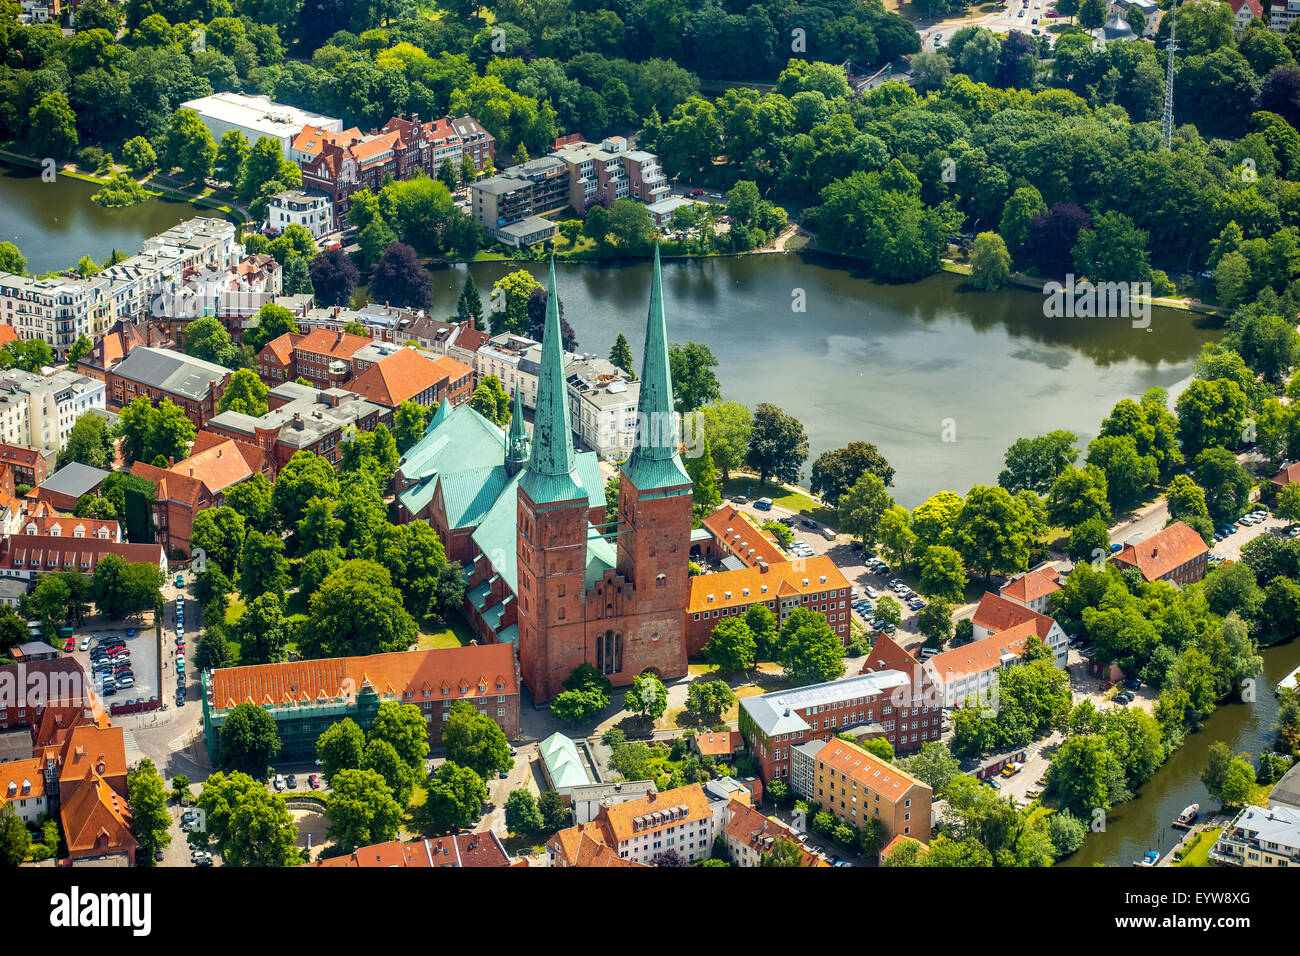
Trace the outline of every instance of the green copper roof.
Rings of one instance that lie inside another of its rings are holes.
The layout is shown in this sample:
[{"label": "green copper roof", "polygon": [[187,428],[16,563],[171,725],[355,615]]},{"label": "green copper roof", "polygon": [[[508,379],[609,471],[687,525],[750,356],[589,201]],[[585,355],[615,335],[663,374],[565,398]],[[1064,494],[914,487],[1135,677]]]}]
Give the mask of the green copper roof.
[{"label": "green copper roof", "polygon": [[518,502],[517,487],[524,472],[509,479],[495,503],[481,520],[472,535],[472,540],[513,594],[518,594],[517,579],[517,546]]},{"label": "green copper roof", "polygon": [[485,515],[509,480],[504,461],[505,436],[499,428],[466,404],[451,409],[449,402],[443,402],[435,418],[436,425],[400,460],[399,469],[403,477],[413,482],[398,498],[412,514],[419,514],[432,500],[440,481],[450,528],[472,527]]},{"label": "green copper roof", "polygon": [[605,570],[615,568],[617,564],[617,552],[615,547],[608,538],[601,537],[595,527],[588,525],[587,560],[585,570],[585,586],[590,589],[603,575]]},{"label": "green copper roof", "polygon": [[680,460],[663,302],[660,257],[656,246],[645,340],[645,347],[638,405],[638,433],[636,446],[622,470],[640,491],[692,483]]},{"label": "green copper roof", "polygon": [[553,258],[549,270],[547,310],[542,345],[531,454],[521,485],[533,501],[540,504],[572,500],[584,496],[575,473],[575,460],[565,376]]},{"label": "green copper roof", "polygon": [[506,442],[506,466],[513,473],[525,464],[529,457],[529,443],[524,423],[520,385],[516,383],[513,401],[511,420]]},{"label": "green copper roof", "polygon": [[592,782],[573,741],[562,734],[557,732],[538,745],[539,753],[544,763],[552,785],[557,788],[585,785]]}]

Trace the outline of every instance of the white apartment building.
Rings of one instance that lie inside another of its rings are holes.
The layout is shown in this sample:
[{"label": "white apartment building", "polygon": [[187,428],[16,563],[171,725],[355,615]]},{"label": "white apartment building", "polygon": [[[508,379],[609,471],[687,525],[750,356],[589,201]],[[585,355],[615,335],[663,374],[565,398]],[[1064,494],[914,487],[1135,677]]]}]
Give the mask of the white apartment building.
[{"label": "white apartment building", "polygon": [[570,412],[573,432],[584,444],[601,456],[613,460],[622,460],[630,454],[635,442],[638,425],[639,382],[629,381],[623,372],[606,359],[587,354],[571,358],[566,365],[565,371],[570,397]]},{"label": "white apartment building", "polygon": [[0,372],[0,432],[4,442],[38,449],[45,452],[61,450],[76,419],[91,408],[104,409],[106,404],[105,382],[76,372],[61,370],[49,376],[42,376],[15,369]]},{"label": "white apartment building", "polygon": [[301,225],[318,241],[335,231],[332,199],[321,189],[290,189],[277,194],[269,200],[267,216],[267,227],[270,232],[281,233],[288,225]]},{"label": "white apartment building", "polygon": [[97,276],[90,279],[58,276],[50,278],[37,278],[0,272],[0,322],[11,325],[23,340],[43,339],[62,357],[81,335],[94,338],[112,323],[112,301],[107,292],[109,282]]}]

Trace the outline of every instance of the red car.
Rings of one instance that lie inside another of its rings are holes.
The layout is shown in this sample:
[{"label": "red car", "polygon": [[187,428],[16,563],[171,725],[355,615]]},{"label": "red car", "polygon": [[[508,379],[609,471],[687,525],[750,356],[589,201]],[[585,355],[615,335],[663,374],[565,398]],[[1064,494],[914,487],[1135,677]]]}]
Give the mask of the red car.
[{"label": "red car", "polygon": [[70,653],[74,651],[75,647],[75,643],[74,639],[70,638],[65,642],[64,651]]},{"label": "red car", "polygon": [[321,778],[315,774],[310,774],[307,779],[309,786],[313,789],[317,789],[321,787],[322,783]]},{"label": "red car", "polygon": [[697,188],[690,191],[690,195],[694,197],[699,197],[704,195],[704,190],[701,188]]}]

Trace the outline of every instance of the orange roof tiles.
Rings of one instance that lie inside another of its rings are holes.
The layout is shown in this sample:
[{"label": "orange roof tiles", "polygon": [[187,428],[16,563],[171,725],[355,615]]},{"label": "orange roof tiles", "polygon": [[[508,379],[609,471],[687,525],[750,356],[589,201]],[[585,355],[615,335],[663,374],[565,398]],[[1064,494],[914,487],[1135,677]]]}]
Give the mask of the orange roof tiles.
[{"label": "orange roof tiles", "polygon": [[76,570],[84,572],[91,572],[105,554],[117,554],[129,563],[144,563],[162,566],[165,555],[161,544],[139,544],[113,541],[90,537],[72,538],[62,536],[22,534],[6,537],[0,544],[0,568],[25,571]]},{"label": "orange roof tiles", "polygon": [[100,776],[89,771],[84,782],[74,790],[62,805],[60,814],[70,856],[74,858],[94,856],[120,852],[133,853],[138,844],[131,831],[131,814],[125,797],[119,794]]},{"label": "orange roof tiles", "polygon": [[481,696],[518,693],[513,652],[511,644],[489,644],[371,655],[244,666],[217,670],[212,677],[212,698],[216,709],[225,710],[244,702],[279,706],[352,697],[368,682],[380,696],[413,694],[415,699],[469,699]]},{"label": "orange roof tiles", "polygon": [[43,771],[43,761],[38,758],[0,762],[0,806],[11,800],[35,799],[45,796],[45,787]]},{"label": "orange roof tiles", "polygon": [[291,148],[300,152],[313,156],[318,155],[326,143],[342,146],[346,146],[362,138],[360,130],[354,127],[340,132],[333,131],[311,126],[305,126],[292,141]]},{"label": "orange roof tiles", "polygon": [[[599,818],[606,830],[606,835],[613,844],[620,844],[638,835],[652,832],[663,827],[679,825],[683,820],[696,821],[709,817],[711,813],[706,795],[699,783],[658,793],[654,793],[613,806],[601,807]],[[639,817],[644,825],[636,825]]]},{"label": "orange roof tiles", "polygon": [[1060,572],[1054,568],[1048,566],[1018,577],[1003,587],[1000,594],[1026,604],[1030,603],[1061,589]]},{"label": "orange roof tiles", "polygon": [[214,443],[210,437],[203,440],[204,448],[167,469],[170,473],[200,481],[206,486],[210,494],[214,495],[262,471],[265,463],[265,453],[259,448],[227,438],[219,438]]},{"label": "orange roof tiles", "polygon": [[1026,621],[985,638],[956,648],[952,648],[930,658],[923,666],[927,674],[946,682],[1000,667],[1003,655],[1010,654],[1019,657],[1023,652],[1025,642],[1032,635],[1036,635],[1035,622]]},{"label": "orange roof tiles", "polygon": [[763,561],[773,564],[788,560],[784,552],[769,538],[767,534],[752,523],[748,517],[733,506],[725,504],[703,520],[702,524],[725,549],[739,558],[748,566],[752,567]]},{"label": "orange roof tiles", "polygon": [[726,835],[764,855],[770,853],[777,839],[785,839],[793,843],[798,850],[803,865],[808,867],[829,866],[824,860],[806,850],[799,842],[797,833],[786,825],[765,815],[739,800],[733,799],[728,806],[730,817],[723,831]]},{"label": "orange roof tiles", "polygon": [[717,608],[746,606],[796,594],[814,594],[849,588],[849,583],[830,557],[822,556],[770,564],[765,572],[759,566],[696,576],[690,579],[690,596],[688,614]]},{"label": "orange roof tiles", "polygon": [[413,868],[452,867],[473,868],[509,866],[509,857],[496,834],[489,830],[475,833],[457,834],[406,843],[394,841],[359,848],[350,855],[318,861],[312,866],[332,868],[379,868],[390,867]]},{"label": "orange roof tiles", "polygon": [[703,756],[729,756],[742,746],[740,734],[736,732],[727,731],[725,732],[703,733],[696,733],[693,738],[696,747]]},{"label": "orange roof tiles", "polygon": [[895,803],[906,798],[916,788],[929,789],[926,784],[892,764],[885,761],[853,743],[836,738],[829,740],[818,752],[816,760],[857,783],[866,790],[891,803]]},{"label": "orange roof tiles", "polygon": [[973,623],[995,633],[999,633],[1027,622],[1033,622],[1034,632],[1045,642],[1049,632],[1054,623],[1053,619],[1033,611],[1023,605],[991,592],[985,592],[973,616]]},{"label": "orange roof tiles", "polygon": [[901,834],[898,834],[889,841],[880,851],[879,857],[882,863],[902,845],[906,843],[916,843],[920,848],[920,855],[924,856],[928,851],[928,847],[920,841],[912,837]]},{"label": "orange roof tiles", "polygon": [[456,381],[472,373],[472,369],[462,363],[444,356],[433,359],[412,348],[403,348],[385,357],[348,382],[345,387],[367,400],[393,408],[444,381]]},{"label": "orange roof tiles", "polygon": [[127,772],[124,735],[122,727],[82,724],[73,728],[62,745],[59,779],[61,784],[86,778],[87,773],[93,773],[105,778],[124,777]]},{"label": "orange roof tiles", "polygon": [[1193,559],[1206,555],[1209,550],[1201,536],[1183,522],[1175,522],[1145,540],[1126,547],[1112,559],[1117,563],[1137,567],[1147,581],[1154,581],[1162,578]]},{"label": "orange roof tiles", "polygon": [[13,326],[7,323],[0,323],[0,348],[11,342],[18,341],[20,338]]},{"label": "orange roof tiles", "polygon": [[546,844],[556,855],[562,866],[575,867],[617,867],[621,868],[646,866],[638,862],[623,859],[616,850],[606,843],[606,835],[598,823],[581,824],[559,831]]}]

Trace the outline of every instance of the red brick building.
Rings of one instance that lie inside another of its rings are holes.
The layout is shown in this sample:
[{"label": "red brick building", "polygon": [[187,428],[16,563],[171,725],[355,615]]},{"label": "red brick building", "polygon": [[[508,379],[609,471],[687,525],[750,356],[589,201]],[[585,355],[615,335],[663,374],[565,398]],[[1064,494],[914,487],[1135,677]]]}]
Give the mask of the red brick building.
[{"label": "red brick building", "polygon": [[1182,522],[1175,522],[1141,542],[1127,546],[1112,558],[1116,566],[1137,568],[1146,581],[1163,580],[1182,585],[1202,580],[1208,569],[1209,549],[1200,535]]},{"label": "red brick building", "polygon": [[842,643],[847,644],[850,638],[850,584],[832,560],[822,555],[811,558],[769,564],[761,561],[757,566],[695,576],[690,579],[688,609],[688,653],[693,657],[699,655],[719,621],[744,614],[756,604],[765,604],[782,624],[795,609],[802,608],[822,614]]},{"label": "red brick building", "polygon": [[44,482],[47,476],[53,456],[49,459],[39,450],[24,446],[0,443],[0,463],[8,467],[16,483],[36,486]]},{"label": "red brick building", "polygon": [[448,401],[453,407],[467,402],[472,395],[474,372],[472,368],[448,356],[432,357],[411,348],[402,348],[373,362],[366,361],[359,355],[355,358],[356,375],[345,386],[365,400],[393,409],[408,400],[427,408]]},{"label": "red brick building", "polygon": [[296,381],[300,376],[319,388],[340,387],[354,374],[352,359],[356,352],[372,344],[372,338],[317,327],[306,333],[287,333],[268,342],[258,354],[258,372],[263,381],[272,388],[285,382]]},{"label": "red brick building", "polygon": [[137,346],[130,351],[126,358],[106,373],[107,401],[111,410],[120,410],[141,395],[148,397],[156,406],[166,399],[181,407],[199,429],[216,414],[216,407],[232,374],[230,369],[168,349]]}]

